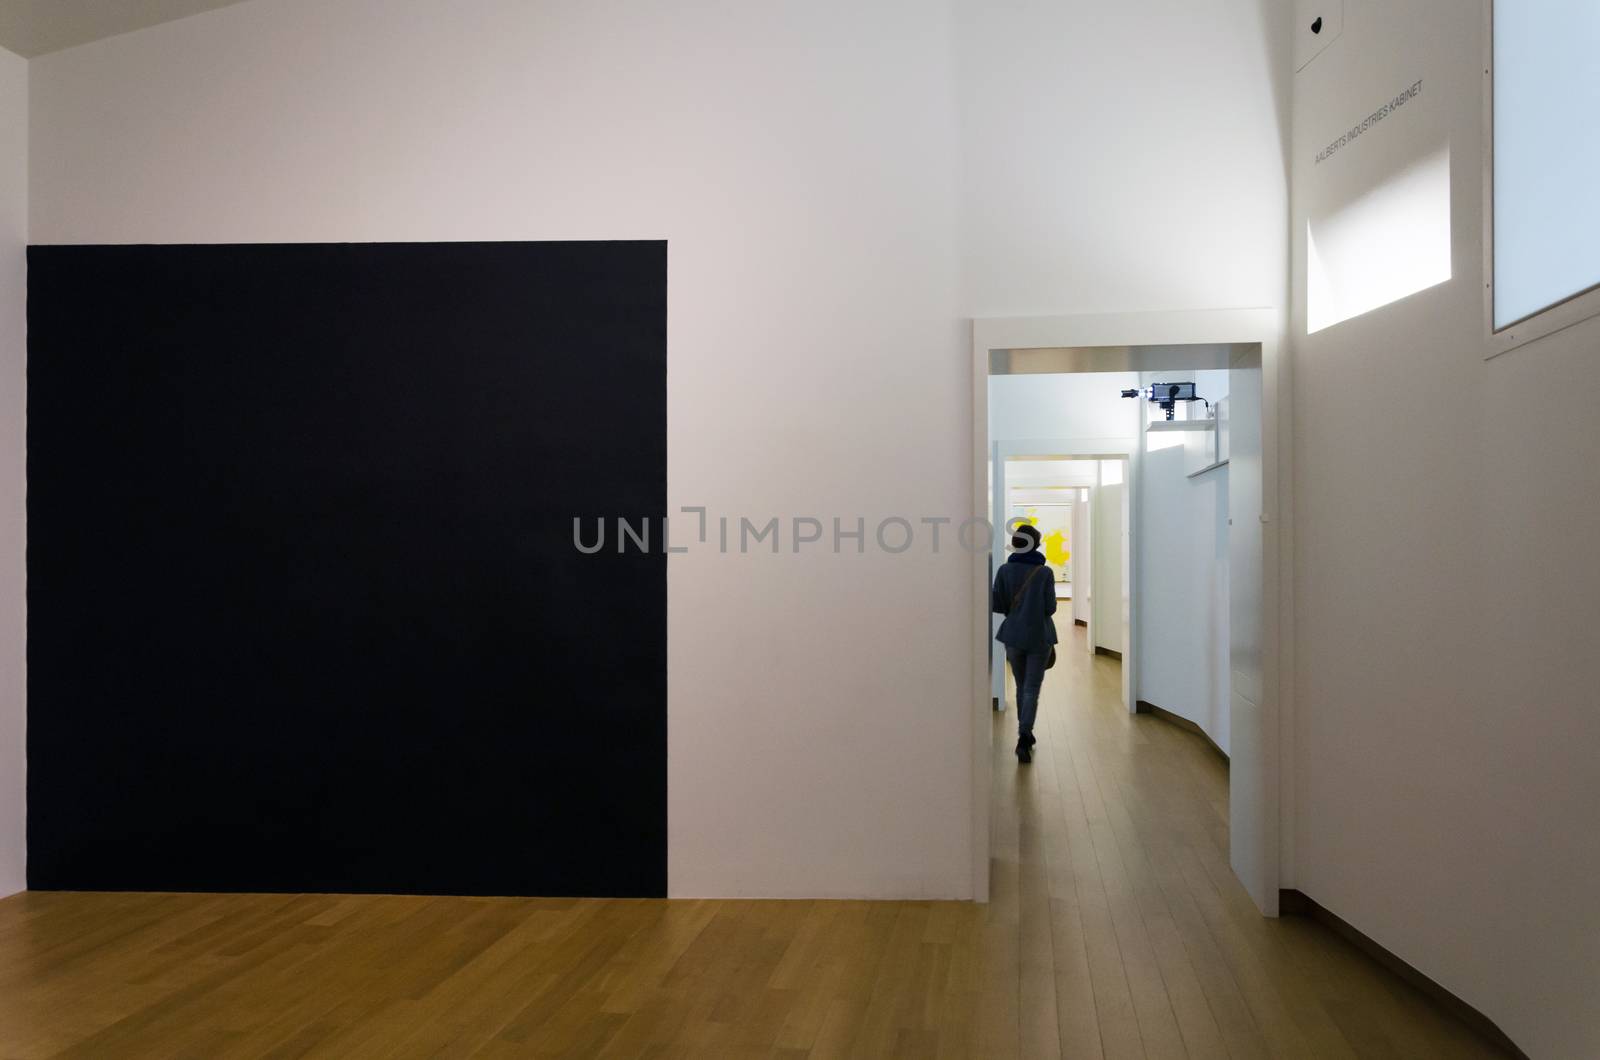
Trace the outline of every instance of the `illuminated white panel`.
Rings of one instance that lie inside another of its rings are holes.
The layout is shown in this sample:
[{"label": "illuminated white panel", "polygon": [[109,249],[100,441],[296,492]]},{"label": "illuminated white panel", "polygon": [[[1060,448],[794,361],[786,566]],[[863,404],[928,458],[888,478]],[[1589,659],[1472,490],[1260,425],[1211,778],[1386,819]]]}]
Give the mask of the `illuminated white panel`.
[{"label": "illuminated white panel", "polygon": [[1308,332],[1316,332],[1449,280],[1452,274],[1450,215],[1450,156],[1447,148],[1396,174],[1387,182],[1327,217],[1307,222],[1308,260]]},{"label": "illuminated white panel", "polygon": [[1600,138],[1594,127],[1600,104],[1600,4],[1592,0],[1519,0],[1494,4],[1494,322],[1498,330],[1600,284]]}]

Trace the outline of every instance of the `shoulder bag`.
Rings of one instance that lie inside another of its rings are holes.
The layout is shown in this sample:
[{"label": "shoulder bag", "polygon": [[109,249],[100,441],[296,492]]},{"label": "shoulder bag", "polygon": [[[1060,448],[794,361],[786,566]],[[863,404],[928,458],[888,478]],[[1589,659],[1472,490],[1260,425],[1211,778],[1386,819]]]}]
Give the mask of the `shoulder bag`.
[{"label": "shoulder bag", "polygon": [[[1033,570],[1015,593],[1011,602],[1010,611],[1015,611],[1020,604],[1023,596],[1035,578],[1048,568],[1042,565]],[[1046,663],[1046,669],[1053,668],[1057,660],[1056,647],[1051,645]]]}]

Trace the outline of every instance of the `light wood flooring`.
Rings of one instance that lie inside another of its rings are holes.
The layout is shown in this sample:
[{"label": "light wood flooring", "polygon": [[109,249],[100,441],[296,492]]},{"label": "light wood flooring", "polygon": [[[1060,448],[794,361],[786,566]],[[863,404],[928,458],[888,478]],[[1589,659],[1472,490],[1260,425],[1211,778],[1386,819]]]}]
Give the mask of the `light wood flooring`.
[{"label": "light wood flooring", "polygon": [[1198,737],[1149,716],[1129,717],[1117,707],[1118,663],[1069,649],[1045,683],[1036,763],[1020,768],[1010,753],[1012,715],[997,716],[992,903],[540,900],[300,895],[26,894],[0,901],[0,1058],[573,1056],[1146,1057],[1472,1057],[1493,1055],[1411,988],[1313,921],[1261,919],[1226,866],[1227,785],[1224,764]]}]

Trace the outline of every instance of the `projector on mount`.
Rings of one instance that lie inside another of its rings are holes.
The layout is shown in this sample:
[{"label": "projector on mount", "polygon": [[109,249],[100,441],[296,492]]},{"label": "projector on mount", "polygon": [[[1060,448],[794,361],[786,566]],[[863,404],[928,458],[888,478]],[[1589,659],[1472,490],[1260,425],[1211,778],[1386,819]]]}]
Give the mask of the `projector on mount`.
[{"label": "projector on mount", "polygon": [[1167,422],[1173,420],[1176,402],[1205,401],[1209,411],[1209,401],[1195,393],[1195,382],[1177,382],[1175,383],[1157,383],[1142,389],[1127,389],[1120,391],[1123,398],[1144,398],[1158,405],[1164,411]]}]

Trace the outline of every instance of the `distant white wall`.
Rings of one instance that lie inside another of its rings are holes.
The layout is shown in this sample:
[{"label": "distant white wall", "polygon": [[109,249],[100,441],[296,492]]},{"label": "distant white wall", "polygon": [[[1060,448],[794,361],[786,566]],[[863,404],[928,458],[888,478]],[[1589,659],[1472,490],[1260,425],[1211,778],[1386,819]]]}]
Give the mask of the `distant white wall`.
[{"label": "distant white wall", "polygon": [[[757,4],[484,0],[257,0],[33,60],[32,237],[38,243],[667,239],[669,243],[668,501],[734,517],[864,518],[954,516],[972,510],[965,432],[971,409],[959,297],[956,160],[961,153],[951,95],[956,44],[947,12],[913,0]],[[669,885],[673,895],[963,897],[972,894],[972,739],[968,613],[960,607],[968,560],[947,534],[943,552],[814,551],[742,556],[700,547],[669,561]],[[696,533],[691,515],[673,529],[680,542]]]},{"label": "distant white wall", "polygon": [[1029,460],[1016,459],[1007,461],[1007,484],[1011,489],[1071,487],[1083,487],[1095,484],[1096,476],[1094,462],[1090,460],[1053,460],[1047,459]]},{"label": "distant white wall", "polygon": [[[1217,403],[1228,396],[1230,391],[1230,373],[1226,370],[1200,370],[1193,373],[1196,386],[1196,392],[1210,403],[1210,413],[1214,416]],[[1197,415],[1206,416],[1205,405],[1196,403],[1195,407]]]},{"label": "distant white wall", "polygon": [[1033,374],[993,376],[989,380],[989,433],[991,441],[1016,441],[1042,439],[1123,439],[1132,435],[1132,400],[1119,397],[1122,389],[1138,386],[1138,373]]},{"label": "distant white wall", "polygon": [[28,77],[26,61],[0,48],[0,897],[25,888],[26,763],[25,446],[26,370],[25,301],[25,249],[27,240]]},{"label": "distant white wall", "polygon": [[[1600,423],[1589,381],[1600,366],[1600,320],[1593,319],[1485,362],[1483,227],[1482,5],[1450,0],[1346,0],[1344,33],[1295,78],[1295,584],[1296,660],[1294,885],[1485,1014],[1532,1057],[1600,1057],[1600,907],[1593,898],[1600,857],[1595,811],[1600,784],[1600,561]],[[1448,282],[1309,336],[1305,335],[1306,218],[1330,214],[1444,145],[1449,148],[1453,277]],[[1388,97],[1420,79],[1422,94],[1321,164],[1316,156]],[[1550,159],[1576,157],[1557,142]]]},{"label": "distant white wall", "polygon": [[1010,492],[1010,499],[1013,504],[1041,505],[1070,505],[1075,501],[1070,490],[1064,493],[1053,487],[1019,487],[1012,484]]},{"label": "distant white wall", "polygon": [[[1074,506],[1072,521],[1075,563],[1073,597],[1070,619],[1072,624],[1082,623],[1087,624],[1090,618],[1090,602],[1093,586],[1092,542],[1090,524],[1091,504],[1087,500]],[[1065,624],[1058,615],[1058,635],[1062,633]]]},{"label": "distant white wall", "polygon": [[[1151,439],[1210,442],[1205,432],[1145,436],[1140,485],[1140,521],[1134,538],[1139,572],[1139,595],[1135,615],[1141,631],[1137,697],[1198,724],[1225,753],[1229,748],[1229,653],[1228,470],[1223,468],[1189,479],[1193,459],[1183,444],[1150,450]],[[1160,373],[1160,381],[1194,380],[1199,393],[1214,403],[1229,393],[1227,371]],[[1191,418],[1204,418],[1204,404],[1190,405]]]}]

